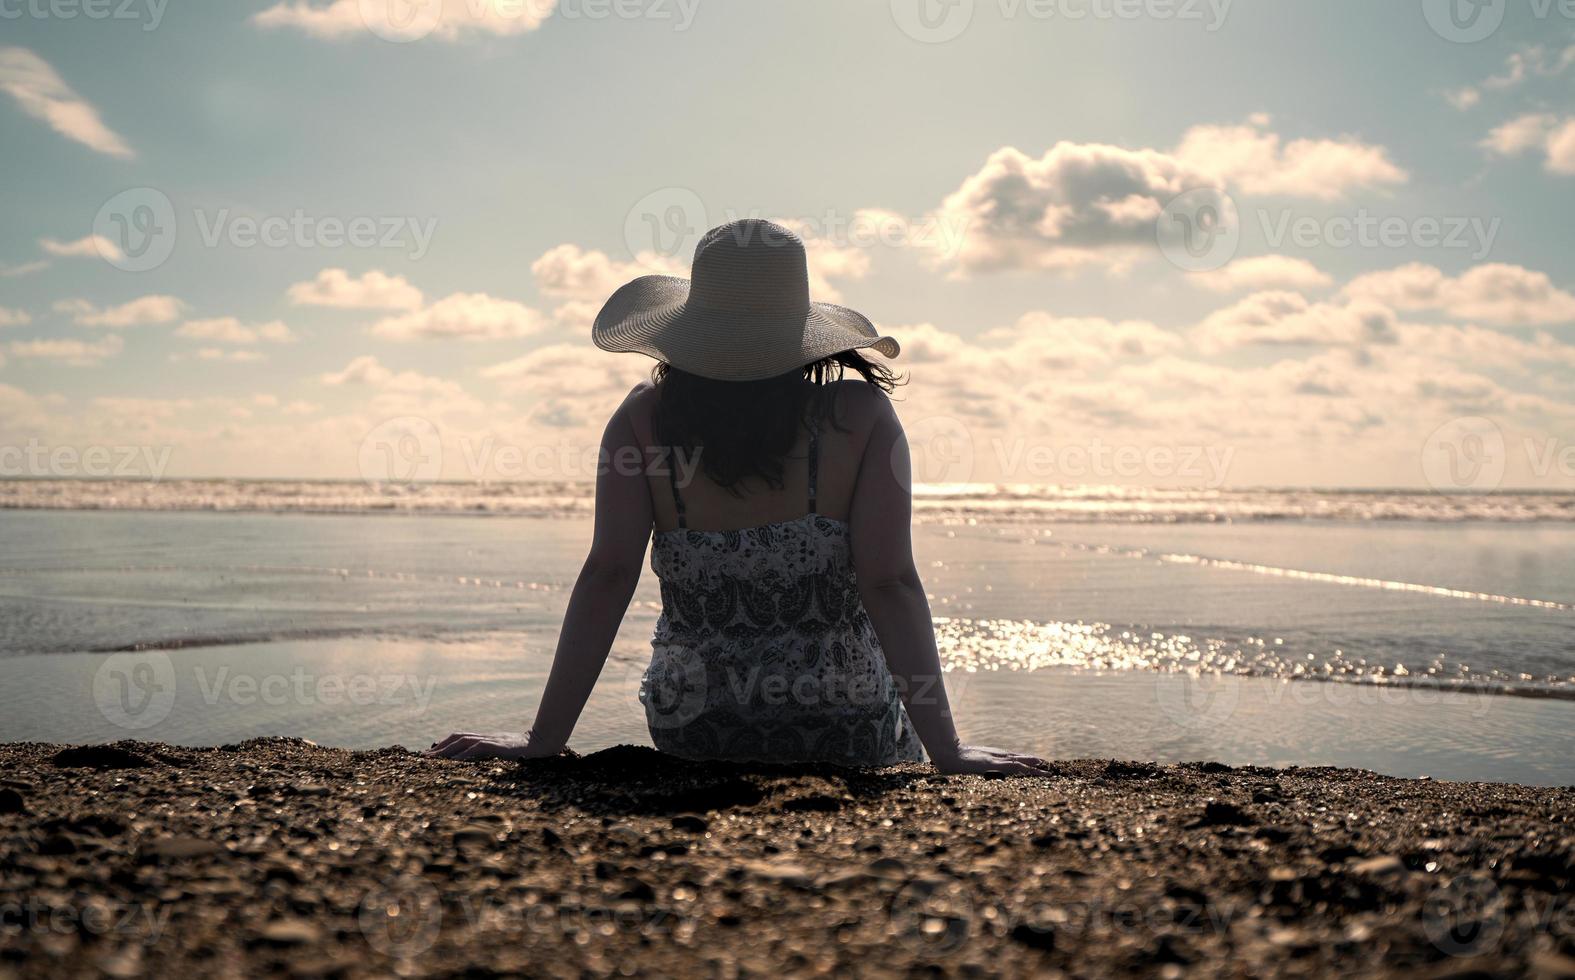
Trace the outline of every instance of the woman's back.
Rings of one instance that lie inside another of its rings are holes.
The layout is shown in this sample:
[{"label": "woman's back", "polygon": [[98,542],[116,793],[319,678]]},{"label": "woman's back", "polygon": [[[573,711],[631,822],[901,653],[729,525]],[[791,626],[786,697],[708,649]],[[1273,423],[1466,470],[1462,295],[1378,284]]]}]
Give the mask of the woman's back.
[{"label": "woman's back", "polygon": [[854,572],[848,522],[861,458],[873,423],[867,384],[839,384],[835,390],[814,392],[803,433],[782,463],[780,486],[757,483],[734,494],[707,478],[697,457],[659,448],[647,456],[662,461],[648,477],[657,526],[652,538],[651,565],[660,580],[663,608],[653,636],[653,659],[641,692],[653,741],[665,751],[694,758],[879,765],[922,759],[919,741],[907,719],[870,620],[863,608]]},{"label": "woman's back", "polygon": [[[673,454],[673,466],[650,466],[647,474],[656,529],[665,531],[679,527],[669,476],[676,476],[689,528],[704,530],[734,530],[796,519],[808,513],[807,499],[810,431],[806,426],[782,461],[782,484],[774,488],[759,480],[742,481],[736,493],[710,479],[703,468],[704,448],[679,447]],[[858,473],[885,395],[862,380],[842,380],[817,387],[825,390],[811,393],[825,400],[825,416],[815,430],[817,439],[816,512],[844,523],[850,519]],[[628,402],[635,433],[646,450],[646,458],[664,463],[668,451],[658,433],[659,390],[655,384],[639,386]]]}]

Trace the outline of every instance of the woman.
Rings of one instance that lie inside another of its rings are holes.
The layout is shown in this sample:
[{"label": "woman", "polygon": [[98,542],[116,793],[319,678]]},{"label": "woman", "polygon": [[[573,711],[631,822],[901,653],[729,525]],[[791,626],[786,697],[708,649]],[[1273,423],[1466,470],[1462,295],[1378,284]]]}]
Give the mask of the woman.
[{"label": "woman", "polygon": [[804,245],[791,231],[769,222],[748,219],[712,230],[698,244],[691,279],[645,276],[617,290],[596,319],[592,337],[603,350],[645,353],[660,360],[650,383],[634,389],[612,417],[603,438],[592,547],[572,594],[553,665],[534,724],[526,735],[459,733],[434,745],[431,754],[458,759],[544,757],[562,751],[595,682],[635,589],[648,541],[664,604],[641,697],[656,747],[689,758],[879,766],[922,759],[919,743],[942,772],[1039,773],[1046,763],[1034,757],[960,743],[950,714],[927,600],[911,555],[907,444],[887,396],[895,376],[859,353],[867,347],[894,358],[899,346],[851,309],[810,301]]}]

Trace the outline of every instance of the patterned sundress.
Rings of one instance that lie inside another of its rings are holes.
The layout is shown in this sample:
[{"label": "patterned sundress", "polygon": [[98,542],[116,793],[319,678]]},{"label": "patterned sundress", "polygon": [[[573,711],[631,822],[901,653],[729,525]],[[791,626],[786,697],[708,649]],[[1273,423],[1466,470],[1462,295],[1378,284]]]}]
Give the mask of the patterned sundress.
[{"label": "patterned sundress", "polygon": [[662,751],[693,759],[777,762],[825,762],[850,767],[879,767],[924,757],[856,587],[847,523],[816,514],[818,440],[812,428],[809,440],[809,513],[797,519],[732,531],[690,530],[675,474],[670,479],[680,527],[653,533],[651,564],[660,582],[663,610],[654,629],[652,659],[640,691],[653,743]]}]

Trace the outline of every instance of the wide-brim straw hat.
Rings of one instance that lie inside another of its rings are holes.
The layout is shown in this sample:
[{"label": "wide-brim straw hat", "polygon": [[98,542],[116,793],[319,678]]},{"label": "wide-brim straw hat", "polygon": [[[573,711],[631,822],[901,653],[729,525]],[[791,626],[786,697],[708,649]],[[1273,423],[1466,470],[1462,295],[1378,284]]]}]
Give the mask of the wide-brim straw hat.
[{"label": "wide-brim straw hat", "polygon": [[602,308],[593,325],[593,342],[605,351],[644,353],[686,372],[718,380],[746,381],[777,376],[847,350],[870,348],[889,358],[898,356],[901,347],[895,339],[881,335],[865,316],[844,306],[811,301],[805,247],[793,231],[768,221],[749,219],[713,228],[697,244],[690,279],[661,275],[641,276],[617,290]]}]

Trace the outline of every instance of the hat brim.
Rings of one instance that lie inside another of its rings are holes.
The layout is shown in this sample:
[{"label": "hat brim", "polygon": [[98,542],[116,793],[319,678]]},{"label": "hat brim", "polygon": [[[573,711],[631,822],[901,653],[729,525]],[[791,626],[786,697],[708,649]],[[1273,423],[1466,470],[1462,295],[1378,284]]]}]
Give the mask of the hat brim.
[{"label": "hat brim", "polygon": [[594,343],[603,350],[645,354],[685,371],[716,380],[757,380],[777,376],[830,356],[854,349],[872,349],[890,359],[900,355],[900,346],[894,338],[880,335],[872,323],[857,311],[830,303],[812,303],[808,312],[783,315],[725,313],[692,306],[689,301],[690,280],[678,277],[655,275],[637,278],[616,291],[599,313],[591,331]]}]

